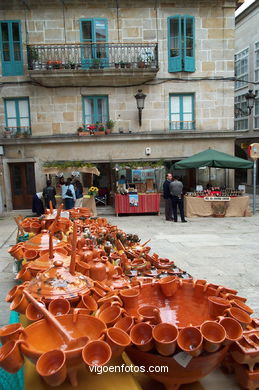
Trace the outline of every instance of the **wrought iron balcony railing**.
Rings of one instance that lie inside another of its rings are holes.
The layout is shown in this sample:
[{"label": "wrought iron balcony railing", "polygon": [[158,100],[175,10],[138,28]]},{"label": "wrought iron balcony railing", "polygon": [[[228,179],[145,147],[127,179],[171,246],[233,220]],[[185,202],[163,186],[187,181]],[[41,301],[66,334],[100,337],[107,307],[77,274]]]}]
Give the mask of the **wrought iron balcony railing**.
[{"label": "wrought iron balcony railing", "polygon": [[51,44],[27,45],[28,61],[29,70],[64,69],[82,69],[129,68],[150,68],[156,70],[158,67],[157,43],[84,43],[80,44]]}]

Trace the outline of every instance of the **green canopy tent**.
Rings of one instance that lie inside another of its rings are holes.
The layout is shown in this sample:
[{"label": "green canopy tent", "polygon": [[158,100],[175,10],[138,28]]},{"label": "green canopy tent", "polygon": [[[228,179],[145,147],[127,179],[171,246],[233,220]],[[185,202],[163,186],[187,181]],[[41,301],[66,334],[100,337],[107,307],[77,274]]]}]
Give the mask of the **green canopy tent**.
[{"label": "green canopy tent", "polygon": [[204,167],[202,166],[221,168],[235,169],[240,168],[248,169],[249,168],[253,168],[253,162],[237,157],[212,149],[208,149],[192,156],[182,160],[174,164],[173,168],[176,169],[195,168]]}]

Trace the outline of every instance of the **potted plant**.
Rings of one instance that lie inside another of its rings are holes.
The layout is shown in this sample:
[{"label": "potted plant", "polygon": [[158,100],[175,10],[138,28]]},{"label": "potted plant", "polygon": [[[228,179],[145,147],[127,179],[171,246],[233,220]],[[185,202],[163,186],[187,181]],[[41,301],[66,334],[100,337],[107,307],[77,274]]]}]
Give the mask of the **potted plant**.
[{"label": "potted plant", "polygon": [[92,63],[91,69],[99,69],[100,67],[100,59],[94,59]]},{"label": "potted plant", "polygon": [[145,62],[141,56],[139,56],[138,59],[138,68],[145,68]]},{"label": "potted plant", "polygon": [[120,65],[119,63],[114,63],[115,68],[118,69]]},{"label": "potted plant", "polygon": [[132,64],[131,62],[127,62],[126,64],[126,68],[131,68]]},{"label": "potted plant", "polygon": [[125,63],[122,61],[120,61],[120,68],[125,68]]},{"label": "potted plant", "polygon": [[34,47],[29,47],[28,51],[29,57],[30,69],[32,70],[36,68],[38,68],[38,63],[39,57],[38,50]]},{"label": "potted plant", "polygon": [[112,131],[114,127],[115,123],[116,122],[111,119],[110,119],[108,120],[107,120],[106,124],[106,128],[105,132],[106,134],[110,134]]},{"label": "potted plant", "polygon": [[86,126],[79,126],[77,130],[78,135],[81,136],[85,136],[90,135],[90,131],[89,130],[84,127]]}]

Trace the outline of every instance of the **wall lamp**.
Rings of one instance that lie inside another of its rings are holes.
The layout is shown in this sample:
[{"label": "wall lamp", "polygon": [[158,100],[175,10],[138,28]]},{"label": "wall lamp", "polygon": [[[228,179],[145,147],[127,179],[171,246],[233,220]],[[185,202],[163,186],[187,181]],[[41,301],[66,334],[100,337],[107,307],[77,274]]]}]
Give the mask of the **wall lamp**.
[{"label": "wall lamp", "polygon": [[142,111],[144,108],[144,103],[146,96],[147,95],[143,94],[141,89],[139,89],[137,94],[135,96],[137,104],[137,106],[139,113],[139,124],[140,128],[142,124]]},{"label": "wall lamp", "polygon": [[257,90],[255,94],[254,95],[253,90],[250,89],[245,95],[246,103],[247,107],[247,111],[245,111],[240,108],[236,106],[235,109],[235,117],[241,116],[247,116],[251,115],[255,103],[255,99],[257,95]]}]

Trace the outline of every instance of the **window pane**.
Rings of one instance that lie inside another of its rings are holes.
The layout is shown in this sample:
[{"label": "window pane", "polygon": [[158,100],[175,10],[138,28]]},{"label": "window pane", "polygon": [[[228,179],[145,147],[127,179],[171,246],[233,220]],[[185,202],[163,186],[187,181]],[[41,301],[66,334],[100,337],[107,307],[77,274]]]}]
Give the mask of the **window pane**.
[{"label": "window pane", "polygon": [[13,43],[14,49],[14,60],[19,61],[21,60],[21,54],[20,47],[20,43]]},{"label": "window pane", "polygon": [[10,61],[10,54],[9,43],[3,43],[3,57],[4,61]]},{"label": "window pane", "polygon": [[179,55],[179,23],[178,19],[174,18],[170,20],[170,57],[180,56]]},{"label": "window pane", "polygon": [[189,37],[193,37],[193,19],[189,18],[186,18],[186,36]]},{"label": "window pane", "polygon": [[192,97],[190,96],[183,96],[183,112],[192,112]]},{"label": "window pane", "polygon": [[29,127],[29,118],[20,118],[20,126],[23,127]]},{"label": "window pane", "polygon": [[7,100],[6,102],[6,106],[7,116],[8,118],[12,117],[16,117],[16,114],[15,101]]},{"label": "window pane", "polygon": [[107,114],[106,99],[104,98],[99,98],[97,102],[98,116],[98,120],[100,123],[104,123],[106,122],[108,118],[107,119]]},{"label": "window pane", "polygon": [[186,39],[186,55],[191,57],[192,55],[193,57],[193,39],[188,37]]},{"label": "window pane", "polygon": [[105,22],[103,21],[96,21],[96,40],[102,41],[106,41],[106,33]]},{"label": "window pane", "polygon": [[84,98],[85,108],[85,119],[84,124],[93,124],[94,122],[93,116],[94,112],[94,108],[93,99]]},{"label": "window pane", "polygon": [[171,96],[171,113],[179,113],[180,111],[180,100],[179,96]]},{"label": "window pane", "polygon": [[85,40],[92,41],[92,27],[91,29],[92,24],[91,21],[83,21],[82,24],[82,36],[83,40]]},{"label": "window pane", "polygon": [[8,25],[7,23],[1,23],[1,24],[2,40],[5,41],[9,41]]},{"label": "window pane", "polygon": [[18,106],[19,108],[19,113],[20,117],[28,117],[29,115],[28,105],[28,101],[26,100],[19,100]]},{"label": "window pane", "polygon": [[13,37],[13,41],[18,41],[18,42],[20,41],[19,30],[19,24],[15,22],[16,23],[12,23],[12,29]]},{"label": "window pane", "polygon": [[17,122],[16,118],[10,119],[11,118],[7,118],[7,127],[15,127],[16,129],[17,125]]}]

